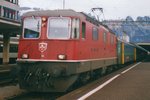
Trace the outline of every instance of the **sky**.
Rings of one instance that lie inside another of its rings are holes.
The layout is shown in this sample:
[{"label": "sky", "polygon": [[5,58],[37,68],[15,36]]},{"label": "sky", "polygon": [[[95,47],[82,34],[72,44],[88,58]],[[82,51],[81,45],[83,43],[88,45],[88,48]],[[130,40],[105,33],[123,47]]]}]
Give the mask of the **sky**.
[{"label": "sky", "polygon": [[[104,14],[101,14],[101,17],[105,19],[124,19],[128,16],[131,16],[134,20],[138,17],[136,16],[142,16],[142,17],[146,16],[150,16],[150,0],[64,0],[65,2],[65,9],[72,9],[79,12],[84,12],[89,13],[91,12],[91,8],[99,7],[103,8],[103,10]],[[20,0],[19,3],[21,7],[28,7],[35,8],[33,7],[41,8],[45,10],[51,9],[49,10],[58,9],[62,9],[63,7],[63,0]]]}]

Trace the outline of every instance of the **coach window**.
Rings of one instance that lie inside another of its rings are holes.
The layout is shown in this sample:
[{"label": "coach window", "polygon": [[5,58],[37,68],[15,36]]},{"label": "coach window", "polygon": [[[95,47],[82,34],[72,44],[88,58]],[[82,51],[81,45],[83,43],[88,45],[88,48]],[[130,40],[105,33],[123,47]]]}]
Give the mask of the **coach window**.
[{"label": "coach window", "polygon": [[82,38],[85,39],[86,37],[86,26],[85,22],[82,22]]},{"label": "coach window", "polygon": [[105,44],[107,40],[107,33],[105,31],[103,34],[103,40]]},{"label": "coach window", "polygon": [[93,40],[98,40],[98,29],[94,27],[93,26],[92,35]]},{"label": "coach window", "polygon": [[79,37],[79,26],[80,22],[79,19],[75,18],[73,19],[72,20],[72,31],[71,38],[74,39],[78,39]]},{"label": "coach window", "polygon": [[37,17],[28,17],[30,18],[26,18],[25,17],[23,26],[24,30],[23,29],[24,32],[24,38],[39,38],[41,27],[41,18]]}]

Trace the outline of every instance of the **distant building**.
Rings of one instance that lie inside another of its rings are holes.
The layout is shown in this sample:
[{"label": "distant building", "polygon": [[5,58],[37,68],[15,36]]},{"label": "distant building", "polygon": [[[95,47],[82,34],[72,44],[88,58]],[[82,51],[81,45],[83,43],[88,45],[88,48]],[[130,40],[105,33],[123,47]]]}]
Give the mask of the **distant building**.
[{"label": "distant building", "polygon": [[14,33],[18,34],[16,32],[18,31],[21,25],[20,23],[19,12],[19,8],[20,8],[18,4],[18,0],[0,0],[0,34],[7,34],[14,35]]},{"label": "distant building", "polygon": [[19,16],[19,9],[18,0],[0,0],[0,37],[3,37],[0,42],[4,43],[3,44],[3,62],[4,64],[8,64],[9,62],[9,52],[10,44],[12,41],[13,40],[9,37],[16,37],[20,32],[21,27],[19,26],[21,26]]},{"label": "distant building", "polygon": [[7,20],[12,19],[10,20],[18,21],[19,17],[19,9],[18,0],[0,0],[0,18],[3,18]]}]

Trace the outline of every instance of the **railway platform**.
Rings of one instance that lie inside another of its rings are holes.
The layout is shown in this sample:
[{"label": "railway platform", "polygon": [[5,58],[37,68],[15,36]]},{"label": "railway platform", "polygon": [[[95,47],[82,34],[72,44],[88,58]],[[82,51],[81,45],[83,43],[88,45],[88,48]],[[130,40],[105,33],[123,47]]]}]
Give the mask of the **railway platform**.
[{"label": "railway platform", "polygon": [[114,73],[116,74],[106,76],[106,78],[97,80],[89,85],[85,86],[70,93],[62,97],[58,98],[58,100],[150,100],[150,58],[147,58],[149,59],[143,61],[129,66],[130,67],[124,68],[116,72]]}]

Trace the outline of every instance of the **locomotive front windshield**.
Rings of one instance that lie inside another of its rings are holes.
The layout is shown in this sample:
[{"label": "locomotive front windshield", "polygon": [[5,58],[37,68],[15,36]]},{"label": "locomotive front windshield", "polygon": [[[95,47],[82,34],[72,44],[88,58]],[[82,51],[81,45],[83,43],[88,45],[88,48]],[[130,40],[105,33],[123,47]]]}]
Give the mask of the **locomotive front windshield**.
[{"label": "locomotive front windshield", "polygon": [[23,29],[24,34],[24,38],[34,38],[32,39],[37,38],[39,38],[41,27],[41,18],[39,17],[28,17],[30,18],[25,18],[24,21],[24,26],[23,24],[24,28],[24,31]]},{"label": "locomotive front windshield", "polygon": [[71,19],[70,18],[62,17],[63,18],[59,17],[54,17],[56,18],[49,18],[48,23],[49,23],[48,28],[48,38],[51,39],[69,39],[70,38],[71,24]]}]

